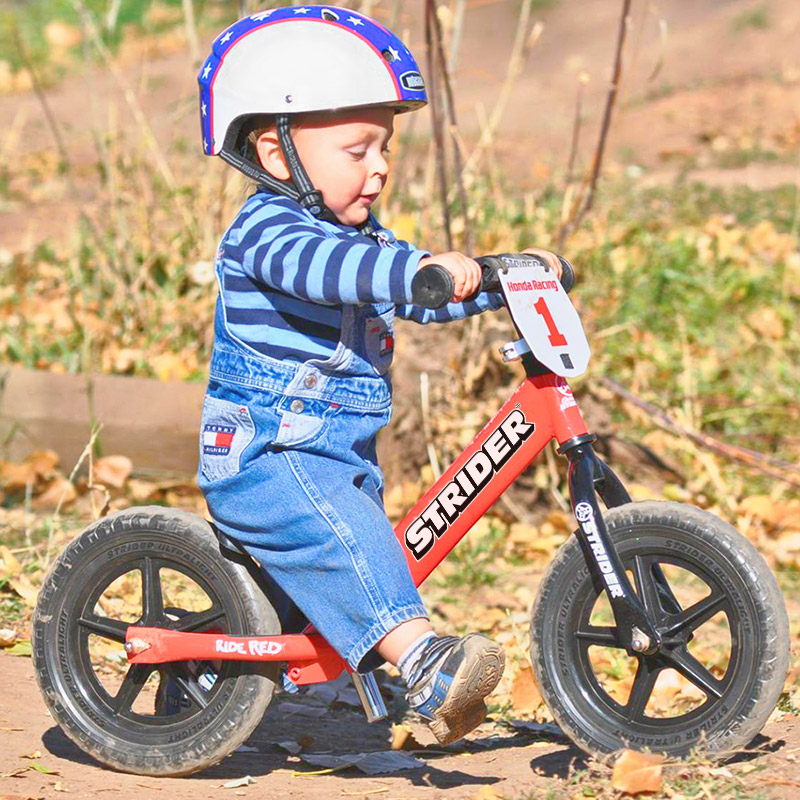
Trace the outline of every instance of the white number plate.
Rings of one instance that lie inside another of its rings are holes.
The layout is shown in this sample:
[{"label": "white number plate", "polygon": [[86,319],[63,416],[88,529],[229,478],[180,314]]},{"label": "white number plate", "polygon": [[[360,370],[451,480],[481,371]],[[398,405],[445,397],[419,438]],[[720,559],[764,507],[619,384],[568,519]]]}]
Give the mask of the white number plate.
[{"label": "white number plate", "polygon": [[560,283],[553,272],[530,258],[521,259],[503,258],[508,267],[507,272],[498,271],[511,316],[536,358],[556,374],[565,377],[574,377],[584,373],[588,364],[590,349],[578,314]]}]

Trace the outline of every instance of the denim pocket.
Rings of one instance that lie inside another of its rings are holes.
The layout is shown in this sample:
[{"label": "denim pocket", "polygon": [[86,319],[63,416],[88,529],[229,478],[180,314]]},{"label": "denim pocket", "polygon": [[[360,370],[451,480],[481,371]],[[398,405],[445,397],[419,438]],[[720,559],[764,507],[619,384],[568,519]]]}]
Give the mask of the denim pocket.
[{"label": "denim pocket", "polygon": [[366,354],[368,359],[379,375],[386,374],[392,362],[394,347],[393,321],[396,308],[392,304],[387,310],[374,316],[365,317],[365,344]]},{"label": "denim pocket", "polygon": [[295,413],[289,410],[283,410],[281,414],[278,430],[274,444],[281,447],[291,447],[302,444],[309,444],[320,436],[326,423],[324,418],[308,413]]},{"label": "denim pocket", "polygon": [[246,447],[253,441],[256,431],[249,409],[244,405],[208,395],[204,398],[202,411],[200,453],[200,464],[204,476],[211,481],[233,476],[239,472],[241,456]]}]

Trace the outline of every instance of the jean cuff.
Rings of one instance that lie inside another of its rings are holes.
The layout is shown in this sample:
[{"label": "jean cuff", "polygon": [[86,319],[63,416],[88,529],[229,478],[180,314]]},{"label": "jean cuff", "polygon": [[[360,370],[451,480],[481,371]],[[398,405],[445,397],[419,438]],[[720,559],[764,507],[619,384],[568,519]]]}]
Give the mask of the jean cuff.
[{"label": "jean cuff", "polygon": [[347,662],[352,669],[357,670],[362,661],[380,640],[401,624],[410,620],[419,618],[430,619],[428,612],[422,604],[414,604],[397,609],[381,619],[372,626],[362,638],[355,643],[346,656]]}]

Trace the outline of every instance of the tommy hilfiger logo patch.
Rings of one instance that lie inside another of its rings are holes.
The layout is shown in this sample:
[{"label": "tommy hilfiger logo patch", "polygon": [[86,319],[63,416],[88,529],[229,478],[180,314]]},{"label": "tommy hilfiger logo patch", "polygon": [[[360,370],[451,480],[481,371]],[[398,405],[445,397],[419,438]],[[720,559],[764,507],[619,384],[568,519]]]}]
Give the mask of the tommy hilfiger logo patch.
[{"label": "tommy hilfiger logo patch", "polygon": [[236,432],[236,426],[231,426],[211,424],[205,424],[203,432],[203,450],[204,454],[220,455],[228,455],[230,451],[232,441]]},{"label": "tommy hilfiger logo patch", "polygon": [[389,333],[383,333],[380,337],[380,355],[383,356],[387,355],[393,351],[394,343],[393,335]]}]

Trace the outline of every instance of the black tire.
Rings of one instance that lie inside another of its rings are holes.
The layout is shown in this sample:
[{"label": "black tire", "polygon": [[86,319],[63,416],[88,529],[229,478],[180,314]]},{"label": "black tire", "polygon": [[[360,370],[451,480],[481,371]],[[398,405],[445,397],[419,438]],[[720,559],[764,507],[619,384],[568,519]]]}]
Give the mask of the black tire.
[{"label": "black tire", "polygon": [[[273,695],[277,665],[257,665],[246,662],[176,662],[165,665],[132,665],[114,697],[103,685],[90,654],[89,638],[93,634],[122,644],[129,623],[196,631],[214,630],[236,635],[273,635],[281,632],[277,616],[257,582],[258,571],[250,560],[223,555],[211,526],[199,517],[183,511],[158,507],[137,507],[100,519],[69,544],[46,575],[33,616],[32,657],[38,683],[52,716],[71,740],[103,764],[118,770],[145,775],[176,776],[198,771],[222,760],[247,739],[262,717]],[[97,604],[105,589],[120,576],[138,570],[141,576],[141,615],[137,623],[96,614]],[[211,608],[193,613],[165,607],[162,584],[164,568],[189,578],[209,596]],[[191,700],[176,713],[165,714],[162,701],[166,681],[171,681]],[[136,699],[152,672],[158,671],[158,698],[150,714],[131,706],[150,702],[147,693]],[[217,677],[212,686],[198,682],[197,671],[212,664]]]},{"label": "black tire", "polygon": [[[625,748],[654,751],[681,758],[694,749],[719,756],[745,746],[759,732],[778,701],[788,669],[790,640],[787,612],[775,578],[757,550],[731,526],[703,510],[677,503],[647,501],[611,509],[603,517],[627,570],[634,573],[636,590],[649,609],[656,608],[659,631],[670,631],[657,654],[642,656],[629,651],[628,656],[637,660],[635,679],[624,705],[609,694],[593,670],[588,648],[597,646],[617,648],[615,628],[589,623],[602,589],[594,583],[575,535],[561,547],[544,577],[532,611],[531,658],[543,698],[561,727],[581,749],[600,756]],[[673,668],[701,690],[701,705],[675,716],[659,717],[645,712],[659,672]],[[723,675],[719,679],[686,649],[696,632],[699,644],[703,624],[723,612],[730,634],[730,651]],[[673,565],[691,573],[711,589],[707,596],[681,610],[661,565]]]}]

